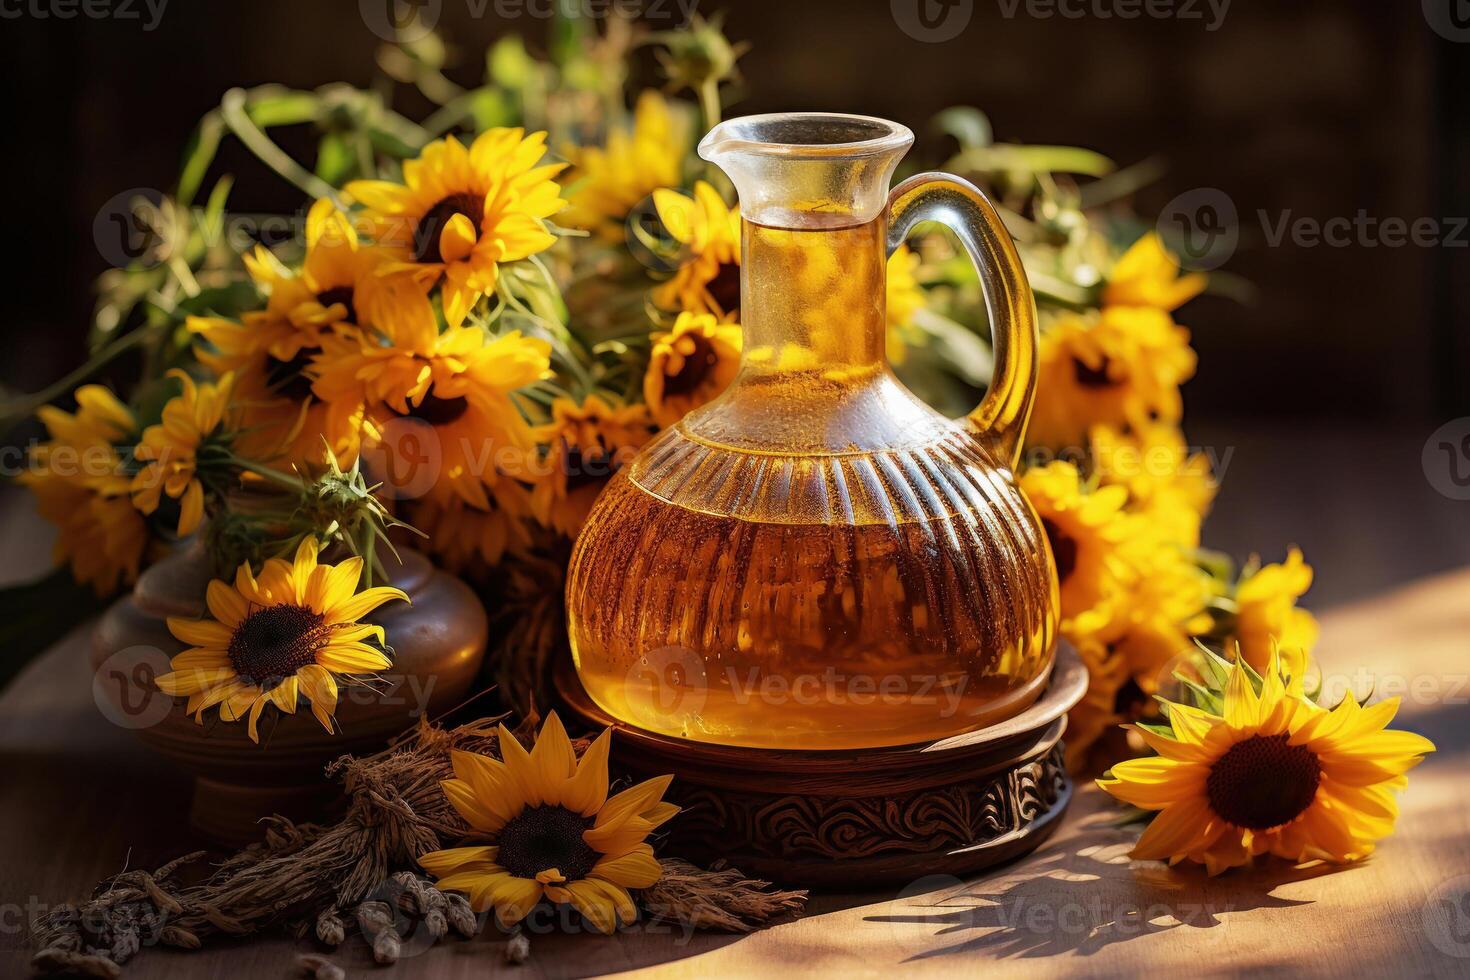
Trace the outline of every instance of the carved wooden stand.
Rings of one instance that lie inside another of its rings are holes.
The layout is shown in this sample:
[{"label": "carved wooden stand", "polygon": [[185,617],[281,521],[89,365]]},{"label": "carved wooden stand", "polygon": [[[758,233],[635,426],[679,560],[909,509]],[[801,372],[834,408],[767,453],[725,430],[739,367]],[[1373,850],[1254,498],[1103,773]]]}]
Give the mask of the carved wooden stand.
[{"label": "carved wooden stand", "polygon": [[1020,715],[990,727],[932,743],[850,751],[778,750],[716,745],[655,734],[611,719],[587,697],[570,668],[558,675],[559,692],[569,708],[593,726],[615,726],[612,755],[615,767],[638,778],[670,772],[677,776],[666,797],[687,809],[670,826],[665,852],[705,862],[723,858],[746,873],[793,885],[833,888],[912,880],[928,874],[965,874],[1021,856],[1051,834],[1071,798],[1072,786],[1063,766],[1061,740],[1067,711],[1085,692],[1088,674],[1074,650],[1061,644],[1049,686],[1038,701]]}]

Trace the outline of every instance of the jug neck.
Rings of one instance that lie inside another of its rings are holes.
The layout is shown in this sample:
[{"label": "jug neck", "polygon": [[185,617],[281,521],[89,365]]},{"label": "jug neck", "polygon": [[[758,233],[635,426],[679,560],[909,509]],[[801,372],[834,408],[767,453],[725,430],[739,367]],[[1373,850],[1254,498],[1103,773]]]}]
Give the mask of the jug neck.
[{"label": "jug neck", "polygon": [[799,228],[774,227],[746,219],[742,221],[741,315],[744,343],[739,382],[768,381],[772,376],[787,375],[819,379],[827,385],[861,384],[886,372],[886,226],[881,216],[862,223],[837,224],[809,223]]}]

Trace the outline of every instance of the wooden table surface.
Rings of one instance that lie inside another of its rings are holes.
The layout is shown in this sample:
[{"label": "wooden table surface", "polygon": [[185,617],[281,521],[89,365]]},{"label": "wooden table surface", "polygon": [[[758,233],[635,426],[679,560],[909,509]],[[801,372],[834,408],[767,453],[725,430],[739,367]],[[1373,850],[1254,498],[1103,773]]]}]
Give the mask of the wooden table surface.
[{"label": "wooden table surface", "polygon": [[[1152,970],[1191,976],[1267,971],[1329,976],[1470,976],[1470,716],[1470,569],[1433,578],[1323,615],[1321,658],[1331,683],[1365,685],[1370,672],[1406,693],[1399,724],[1432,737],[1440,750],[1411,775],[1398,832],[1368,862],[1331,873],[1273,865],[1211,879],[1198,872],[1128,861],[1133,831],[1114,826],[1114,813],[1095,787],[1083,788],[1058,835],[1021,863],[966,881],[925,878],[901,890],[817,898],[806,916],[749,936],[683,935],[667,927],[638,928],[614,937],[535,935],[521,975],[562,977],[630,971],[661,977],[759,976],[786,973],[857,976],[984,974],[988,977],[1136,976]],[[0,698],[0,976],[22,976],[29,947],[24,924],[43,903],[80,899],[99,878],[127,867],[151,868],[194,847],[186,826],[188,782],[98,714],[85,663],[85,625],[19,676]],[[125,977],[289,977],[295,953],[315,950],[313,942],[273,938],[193,953],[147,949],[127,967]],[[361,942],[350,942],[333,958],[352,975],[470,977],[505,972],[499,939],[487,937],[429,948],[387,971],[374,967]]]}]

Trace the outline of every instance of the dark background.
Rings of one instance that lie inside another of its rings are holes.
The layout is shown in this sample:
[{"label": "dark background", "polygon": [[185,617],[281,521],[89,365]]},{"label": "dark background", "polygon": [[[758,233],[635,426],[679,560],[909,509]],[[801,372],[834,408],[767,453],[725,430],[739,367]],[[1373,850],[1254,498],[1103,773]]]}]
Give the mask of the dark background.
[{"label": "dark background", "polygon": [[[1189,4],[1201,18],[1066,17],[1005,0],[969,0],[950,13],[971,18],[954,40],[926,44],[901,31],[888,0],[751,0],[727,4],[727,34],[754,45],[743,59],[744,94],[731,113],[816,108],[881,115],[908,123],[941,155],[946,148],[924,127],[936,110],[971,103],[988,113],[999,140],[1087,145],[1124,164],[1160,155],[1169,172],[1138,201],[1146,214],[1192,188],[1217,188],[1229,196],[1240,215],[1240,244],[1227,268],[1254,287],[1250,304],[1210,295],[1182,311],[1200,355],[1199,376],[1185,388],[1190,438],[1233,453],[1209,542],[1241,555],[1257,549],[1274,560],[1295,540],[1332,571],[1319,575],[1320,593],[1342,598],[1470,558],[1468,507],[1433,492],[1418,460],[1435,427],[1470,410],[1470,229],[1460,228],[1455,246],[1269,244],[1262,225],[1283,218],[1430,218],[1447,234],[1470,212],[1469,44],[1443,38],[1415,0],[1235,0],[1215,31],[1207,4]],[[6,151],[0,158],[8,248],[0,320],[8,340],[0,378],[8,386],[34,390],[81,360],[93,279],[107,265],[92,243],[92,219],[108,198],[129,187],[170,186],[191,127],[230,86],[275,81],[306,89],[331,81],[370,82],[378,38],[365,28],[357,0],[170,0],[155,31],[139,20],[38,17],[10,0],[0,25],[0,84]],[[443,0],[440,25],[461,50],[460,82],[475,81],[483,46],[509,31],[537,40],[547,23],[537,16],[497,17],[494,1]],[[296,194],[237,152],[225,152],[216,170],[240,175],[232,206],[246,210],[294,209]],[[673,0],[662,0],[659,27],[671,26]]]}]

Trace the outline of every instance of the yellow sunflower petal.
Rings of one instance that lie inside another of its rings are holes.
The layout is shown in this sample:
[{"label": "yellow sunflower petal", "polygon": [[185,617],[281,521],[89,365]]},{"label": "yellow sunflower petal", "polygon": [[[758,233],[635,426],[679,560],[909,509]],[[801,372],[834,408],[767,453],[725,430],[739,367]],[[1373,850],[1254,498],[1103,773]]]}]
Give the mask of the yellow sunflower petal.
[{"label": "yellow sunflower petal", "polygon": [[537,778],[537,770],[529,754],[510,731],[502,723],[498,728],[499,742],[502,758],[507,768],[507,773],[527,805],[535,806],[545,802],[545,789]]},{"label": "yellow sunflower petal", "polygon": [[626,818],[631,815],[640,814],[657,804],[672,781],[672,775],[664,775],[646,780],[612,797],[597,815],[596,826],[600,827]]},{"label": "yellow sunflower petal", "polygon": [[198,620],[175,617],[168,617],[166,623],[173,636],[182,642],[193,646],[218,649],[222,650],[228,648],[232,634],[231,629],[213,620]]},{"label": "yellow sunflower petal", "polygon": [[443,849],[427,853],[418,858],[418,864],[437,878],[441,878],[450,872],[465,866],[481,864],[494,864],[498,855],[499,848],[494,846],[469,846],[455,848]]},{"label": "yellow sunflower petal", "polygon": [[587,817],[594,814],[606,803],[608,787],[608,759],[612,729],[606,729],[586,750],[577,764],[576,773],[564,788],[561,803],[568,809]]},{"label": "yellow sunflower petal", "polygon": [[540,900],[544,886],[535,880],[510,876],[495,888],[491,900],[494,905],[497,919],[503,928],[509,928],[520,922]]},{"label": "yellow sunflower petal", "polygon": [[309,664],[302,667],[297,673],[299,688],[310,701],[313,714],[328,732],[334,731],[333,719],[338,695],[338,688],[335,678],[324,668],[315,664]]},{"label": "yellow sunflower petal", "polygon": [[575,754],[565,729],[555,711],[549,714],[543,725],[529,756],[538,783],[542,788],[544,796],[543,802],[561,805],[563,785],[573,776],[576,766]]},{"label": "yellow sunflower petal", "polygon": [[409,597],[402,590],[391,587],[375,587],[361,592],[324,610],[325,621],[330,624],[355,622],[385,603],[395,599],[410,602]]},{"label": "yellow sunflower petal", "polygon": [[269,692],[269,700],[273,703],[282,711],[288,714],[294,714],[298,703],[298,679],[293,676],[285,679]]},{"label": "yellow sunflower petal", "polygon": [[204,498],[203,487],[199,480],[191,480],[180,502],[180,515],[177,532],[182,538],[194,532],[202,521],[204,509]]},{"label": "yellow sunflower petal", "polygon": [[171,696],[188,696],[206,691],[235,677],[235,670],[228,668],[205,669],[193,668],[168,673],[157,676],[154,682],[160,691]]},{"label": "yellow sunflower petal", "polygon": [[439,244],[441,256],[445,262],[459,262],[471,253],[476,243],[478,232],[473,223],[467,216],[461,213],[456,213],[445,224],[440,233]]},{"label": "yellow sunflower petal", "polygon": [[599,860],[589,874],[590,878],[599,879],[630,888],[646,888],[652,886],[662,875],[663,868],[654,856],[650,845],[642,844],[628,852],[617,856],[609,855]]},{"label": "yellow sunflower petal", "polygon": [[497,833],[504,825],[505,821],[499,817],[475,791],[471,784],[461,779],[450,779],[439,782],[441,787],[451,805],[471,827],[486,834]]},{"label": "yellow sunflower petal", "polygon": [[303,537],[294,556],[291,575],[296,591],[294,598],[297,603],[304,601],[304,589],[313,572],[317,567],[318,544],[314,536],[309,534]]},{"label": "yellow sunflower petal", "polygon": [[391,666],[391,661],[383,652],[359,643],[344,643],[333,640],[316,653],[316,662],[322,666],[337,673],[349,674],[358,673],[369,673],[386,669]]},{"label": "yellow sunflower petal", "polygon": [[1133,849],[1132,857],[1142,860],[1165,860],[1198,847],[1214,818],[1205,798],[1196,798],[1168,806],[1154,818]]},{"label": "yellow sunflower petal", "polygon": [[632,922],[636,916],[636,908],[626,891],[610,883],[589,879],[571,882],[563,891],[566,899],[597,931],[608,935],[616,930],[621,922]]},{"label": "yellow sunflower petal", "polygon": [[654,828],[654,823],[637,815],[628,815],[618,821],[587,829],[583,834],[584,841],[595,850],[604,854],[619,855],[629,852],[645,841]]}]

